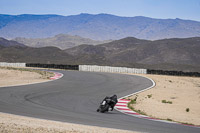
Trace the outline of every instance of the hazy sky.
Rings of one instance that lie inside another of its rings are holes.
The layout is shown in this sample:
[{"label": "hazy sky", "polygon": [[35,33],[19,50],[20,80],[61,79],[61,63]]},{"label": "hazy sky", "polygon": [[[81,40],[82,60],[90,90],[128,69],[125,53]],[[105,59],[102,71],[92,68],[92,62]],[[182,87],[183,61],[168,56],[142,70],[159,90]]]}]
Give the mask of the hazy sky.
[{"label": "hazy sky", "polygon": [[188,19],[200,21],[200,0],[0,0],[0,14],[10,14],[14,15],[23,14],[55,14],[67,16],[70,15],[74,15],[82,13],[86,13],[95,14],[103,13],[112,14],[120,16],[127,16],[131,17],[136,16],[143,16],[155,18],[175,18]]}]

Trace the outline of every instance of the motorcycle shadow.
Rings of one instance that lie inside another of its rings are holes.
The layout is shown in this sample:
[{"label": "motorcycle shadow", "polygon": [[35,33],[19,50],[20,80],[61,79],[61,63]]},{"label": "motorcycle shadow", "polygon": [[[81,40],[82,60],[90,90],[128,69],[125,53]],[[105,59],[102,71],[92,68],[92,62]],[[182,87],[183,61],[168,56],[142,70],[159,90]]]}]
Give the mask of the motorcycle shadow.
[{"label": "motorcycle shadow", "polygon": [[103,112],[99,112],[97,113],[106,114],[114,114],[112,115],[116,114],[120,114],[119,113],[118,111],[114,111],[114,110],[111,112],[107,112],[101,113]]}]

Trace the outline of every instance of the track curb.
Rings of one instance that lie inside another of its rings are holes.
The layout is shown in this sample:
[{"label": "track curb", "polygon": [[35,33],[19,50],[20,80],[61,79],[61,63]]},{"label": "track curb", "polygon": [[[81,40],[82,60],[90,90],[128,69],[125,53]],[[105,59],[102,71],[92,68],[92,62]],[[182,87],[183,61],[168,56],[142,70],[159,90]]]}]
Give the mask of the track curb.
[{"label": "track curb", "polygon": [[51,80],[55,80],[59,79],[63,77],[63,74],[58,72],[48,71],[51,72],[52,72],[56,75],[54,77],[50,77]]}]

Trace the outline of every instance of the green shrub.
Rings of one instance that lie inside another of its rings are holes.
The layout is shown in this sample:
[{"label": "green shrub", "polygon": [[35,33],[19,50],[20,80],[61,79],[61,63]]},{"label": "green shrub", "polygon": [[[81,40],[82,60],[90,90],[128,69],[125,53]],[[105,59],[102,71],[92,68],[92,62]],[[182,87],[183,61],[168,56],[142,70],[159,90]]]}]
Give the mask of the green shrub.
[{"label": "green shrub", "polygon": [[186,112],[189,112],[191,110],[188,108],[186,108]]},{"label": "green shrub", "polygon": [[148,98],[150,98],[152,97],[152,94],[148,95],[147,94]]},{"label": "green shrub", "polygon": [[174,121],[172,119],[168,118],[167,117],[167,121]]},{"label": "green shrub", "polygon": [[165,103],[172,104],[172,101],[170,101],[162,100],[162,103]]}]

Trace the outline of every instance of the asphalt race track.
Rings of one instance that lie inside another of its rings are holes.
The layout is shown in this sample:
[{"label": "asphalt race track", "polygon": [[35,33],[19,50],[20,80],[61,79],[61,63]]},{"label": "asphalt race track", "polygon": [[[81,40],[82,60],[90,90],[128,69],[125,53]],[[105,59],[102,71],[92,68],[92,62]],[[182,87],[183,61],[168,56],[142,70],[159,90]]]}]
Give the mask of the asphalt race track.
[{"label": "asphalt race track", "polygon": [[118,74],[100,73],[90,72],[68,71],[58,71],[65,75],[60,79],[50,82],[28,85],[13,87],[6,87],[0,88],[0,112],[4,112],[14,114],[39,118],[67,122],[105,127],[123,129],[135,131],[145,132],[160,133],[200,133],[200,128],[191,127],[182,125],[159,122],[129,116],[116,111],[108,113],[100,113],[96,112],[97,107],[103,98],[108,95],[116,94],[120,97],[124,96],[129,94],[146,88],[152,85],[152,83],[150,80],[143,77],[128,75]]}]

